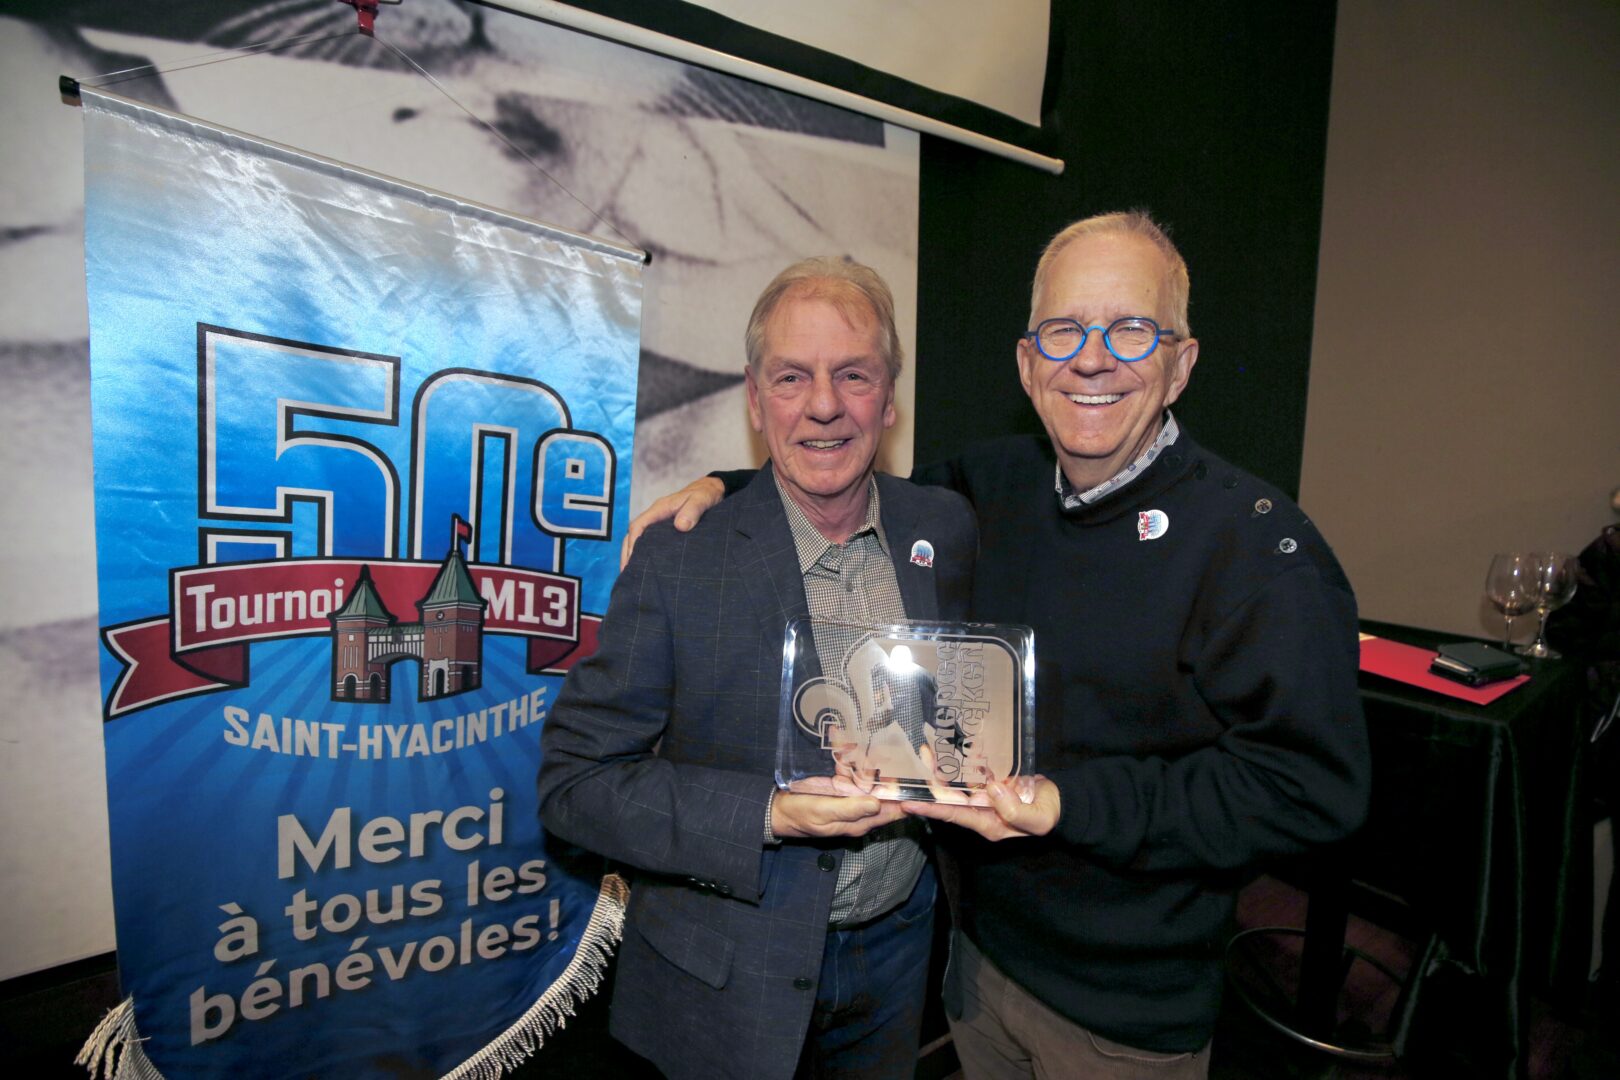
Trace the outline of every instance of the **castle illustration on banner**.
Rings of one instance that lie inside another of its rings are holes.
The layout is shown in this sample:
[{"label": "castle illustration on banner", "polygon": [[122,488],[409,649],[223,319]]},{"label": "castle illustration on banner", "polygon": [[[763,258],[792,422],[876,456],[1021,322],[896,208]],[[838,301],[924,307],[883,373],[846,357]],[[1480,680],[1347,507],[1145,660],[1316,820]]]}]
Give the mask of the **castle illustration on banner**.
[{"label": "castle illustration on banner", "polygon": [[370,566],[363,567],[358,581],[343,606],[332,614],[332,700],[361,703],[385,703],[391,700],[391,666],[402,658],[419,660],[419,700],[427,701],[459,694],[480,687],[482,643],[487,602],[480,594],[460,551],[459,538],[455,538],[430,588],[417,603],[421,621],[402,624],[384,604],[371,579]]}]

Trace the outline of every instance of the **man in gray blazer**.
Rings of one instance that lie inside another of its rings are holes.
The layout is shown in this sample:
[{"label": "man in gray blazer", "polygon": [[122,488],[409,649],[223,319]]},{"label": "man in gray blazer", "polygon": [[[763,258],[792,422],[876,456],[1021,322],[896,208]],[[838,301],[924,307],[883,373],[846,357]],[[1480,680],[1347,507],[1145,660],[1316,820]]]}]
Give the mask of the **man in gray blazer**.
[{"label": "man in gray blazer", "polygon": [[750,486],[684,534],[664,525],[646,532],[613,590],[597,653],[572,671],[545,725],[539,783],[542,819],[550,832],[633,867],[632,896],[616,977],[610,1031],[673,1078],[910,1077],[914,1071],[936,889],[921,824],[873,796],[778,791],[773,783],[785,627],[796,616],[867,622],[960,619],[966,610],[977,538],[970,508],[961,497],[873,472],[882,431],[892,425],[900,351],[889,290],[875,272],[850,260],[811,259],[785,269],[760,295],[747,330],[747,395],[751,421],[772,457]]}]

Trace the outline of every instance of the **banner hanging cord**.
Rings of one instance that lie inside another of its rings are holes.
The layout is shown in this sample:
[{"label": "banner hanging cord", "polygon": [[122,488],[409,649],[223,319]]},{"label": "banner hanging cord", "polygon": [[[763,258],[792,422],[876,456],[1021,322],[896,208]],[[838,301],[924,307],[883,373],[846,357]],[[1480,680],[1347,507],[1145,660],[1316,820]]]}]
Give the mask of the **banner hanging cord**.
[{"label": "banner hanging cord", "polygon": [[346,30],[330,33],[313,33],[292,36],[202,55],[167,67],[160,67],[154,64],[140,65],[94,76],[87,79],[74,79],[68,76],[61,76],[61,90],[65,96],[76,98],[80,85],[96,88],[103,88],[121,82],[181,71],[242,58],[299,44],[311,44],[350,36],[355,31]]},{"label": "banner hanging cord", "polygon": [[63,74],[59,80],[59,91],[72,104],[77,104],[79,86],[102,88],[121,82],[171,73],[247,57],[302,44],[311,44],[358,35],[375,41],[403,61],[466,115],[493,135],[530,165],[538,173],[626,243],[645,252],[642,263],[651,265],[652,252],[630,238],[611,221],[566,187],[524,150],[493,125],[467,108],[437,79],[404,51],[377,36],[374,31],[362,29],[297,35],[203,55],[165,67],[151,64],[122,69],[80,80]]},{"label": "banner hanging cord", "polygon": [[560,182],[530,155],[490,123],[470,110],[452,94],[430,73],[402,50],[372,33],[373,39],[407,63],[447,99],[465,114],[492,134],[556,187],[629,245],[647,251],[643,262],[650,265],[652,258],[651,251],[624,234],[618,227]]}]

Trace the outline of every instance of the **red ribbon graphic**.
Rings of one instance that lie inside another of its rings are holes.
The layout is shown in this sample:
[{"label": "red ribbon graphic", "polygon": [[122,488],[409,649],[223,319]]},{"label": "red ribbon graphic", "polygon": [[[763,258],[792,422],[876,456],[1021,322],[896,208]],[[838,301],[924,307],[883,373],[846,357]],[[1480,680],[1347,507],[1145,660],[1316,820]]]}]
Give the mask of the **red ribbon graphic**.
[{"label": "red ribbon graphic", "polygon": [[[106,720],[165,701],[247,685],[249,676],[248,645],[258,641],[332,634],[332,616],[351,598],[364,569],[379,601],[399,623],[419,620],[418,605],[430,591],[445,564],[424,562],[312,559],[212,565],[174,569],[170,574],[170,614],[103,629],[102,639],[124,667],[105,704]],[[600,617],[579,612],[579,578],[509,566],[470,564],[466,568],[485,603],[483,632],[527,637],[527,671],[538,674],[561,674],[595,650]]]}]

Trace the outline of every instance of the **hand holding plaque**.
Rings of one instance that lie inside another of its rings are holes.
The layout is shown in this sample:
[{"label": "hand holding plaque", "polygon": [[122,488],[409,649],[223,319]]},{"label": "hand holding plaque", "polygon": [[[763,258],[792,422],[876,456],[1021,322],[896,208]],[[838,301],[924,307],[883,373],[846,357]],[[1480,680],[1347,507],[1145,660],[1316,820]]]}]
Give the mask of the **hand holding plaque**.
[{"label": "hand holding plaque", "polygon": [[1009,781],[1033,771],[1033,632],[1013,625],[916,623],[869,625],[800,618],[790,622],[785,637],[776,780],[783,789],[816,794],[871,794],[883,799],[935,801],[990,805],[983,787],[992,780]]}]

